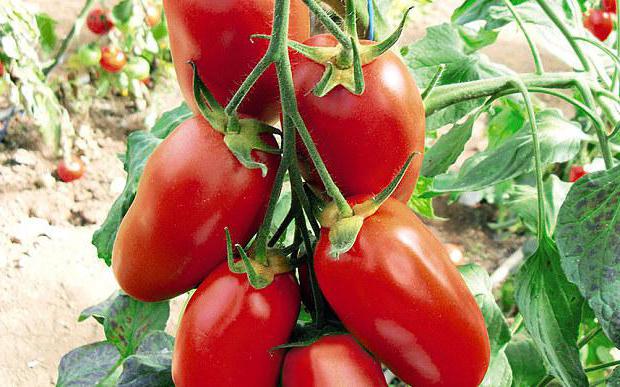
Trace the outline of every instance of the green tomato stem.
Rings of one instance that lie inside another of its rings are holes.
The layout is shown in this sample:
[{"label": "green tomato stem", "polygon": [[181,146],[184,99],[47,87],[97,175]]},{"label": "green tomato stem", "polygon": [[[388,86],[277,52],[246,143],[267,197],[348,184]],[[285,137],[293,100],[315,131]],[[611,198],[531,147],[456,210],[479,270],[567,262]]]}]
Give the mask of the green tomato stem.
[{"label": "green tomato stem", "polygon": [[228,115],[234,115],[239,106],[247,95],[256,82],[260,77],[268,68],[273,62],[273,57],[272,53],[268,51],[257,64],[230,100],[225,109],[225,113]]},{"label": "green tomato stem", "polygon": [[608,368],[615,366],[620,365],[620,360],[617,360],[613,361],[585,368],[585,372],[587,373],[596,371]]},{"label": "green tomato stem", "polygon": [[[596,132],[599,142],[599,146],[607,169],[612,168],[614,164],[612,154],[609,146],[609,142],[607,134],[604,127],[602,127],[595,125]],[[580,92],[586,104],[591,108],[593,108],[595,104],[595,99],[590,88],[581,80],[576,82],[576,86]]]},{"label": "green tomato stem", "polygon": [[342,30],[332,19],[326,11],[314,0],[303,0],[310,10],[325,27],[338,41],[345,49],[351,49],[349,37]]},{"label": "green tomato stem", "polygon": [[521,30],[525,37],[528,45],[532,54],[535,67],[535,73],[539,75],[544,74],[544,69],[542,60],[539,51],[529,33],[521,17],[518,12],[512,4],[510,0],[504,0],[504,2],[507,7],[512,14],[518,26]]},{"label": "green tomato stem", "polygon": [[583,338],[578,341],[577,346],[580,349],[584,347],[586,345],[603,330],[601,326],[597,326],[597,327],[588,332]]}]

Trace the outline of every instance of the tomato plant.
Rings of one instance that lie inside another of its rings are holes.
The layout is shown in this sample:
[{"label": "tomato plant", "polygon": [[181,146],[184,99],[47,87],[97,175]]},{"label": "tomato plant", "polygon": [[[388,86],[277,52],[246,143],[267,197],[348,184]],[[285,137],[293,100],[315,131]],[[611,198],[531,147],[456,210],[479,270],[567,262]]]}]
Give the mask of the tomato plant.
[{"label": "tomato plant", "polygon": [[282,369],[282,387],[294,386],[303,387],[348,385],[376,387],[387,386],[380,364],[367,353],[350,335],[331,335],[322,337],[308,346],[290,349],[286,355]]},{"label": "tomato plant", "polygon": [[108,33],[114,26],[113,22],[110,17],[110,13],[109,10],[97,8],[90,11],[87,18],[86,22],[87,26],[91,32],[98,35],[102,35]]},{"label": "tomato plant", "polygon": [[86,170],[86,167],[84,163],[80,158],[76,156],[72,156],[68,161],[62,160],[58,163],[57,170],[58,177],[64,182],[68,183],[81,178],[84,174]]}]

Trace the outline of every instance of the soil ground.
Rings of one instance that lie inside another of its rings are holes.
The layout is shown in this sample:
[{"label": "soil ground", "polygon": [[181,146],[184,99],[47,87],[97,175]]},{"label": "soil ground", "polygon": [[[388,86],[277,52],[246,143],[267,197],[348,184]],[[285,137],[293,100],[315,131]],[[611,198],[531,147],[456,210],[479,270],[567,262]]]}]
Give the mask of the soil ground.
[{"label": "soil ground", "polygon": [[[142,129],[142,115],[127,101],[112,98],[97,102],[79,123],[82,150],[88,165],[88,172],[84,178],[71,184],[60,183],[53,175],[55,164],[40,147],[36,131],[23,119],[17,119],[11,127],[9,136],[0,146],[0,349],[0,386],[43,386],[55,383],[58,363],[62,355],[75,347],[103,339],[102,329],[93,320],[77,324],[77,317],[81,310],[106,298],[117,288],[110,270],[96,256],[95,249],[90,243],[92,233],[103,220],[112,202],[122,189],[125,175],[116,154],[123,151],[126,134],[132,130]],[[433,227],[442,241],[452,244],[463,253],[466,261],[476,261],[491,271],[523,243],[522,237],[497,236],[486,224],[494,218],[494,210],[490,207],[473,208],[458,204],[451,205],[438,201],[437,214],[450,220],[442,222],[433,222]],[[508,36],[503,44],[494,45],[488,54],[518,71],[531,70],[531,62],[520,37]],[[424,26],[448,21],[456,2],[452,0],[443,0],[422,9],[414,16],[407,40],[423,36]],[[83,0],[25,0],[34,3],[59,21],[61,34],[67,30],[83,4]],[[181,100],[178,91],[164,85],[154,92],[154,99],[163,111]],[[484,141],[473,141],[470,151],[481,145]],[[551,60],[548,69],[560,66]],[[93,38],[85,33],[81,40]]]}]

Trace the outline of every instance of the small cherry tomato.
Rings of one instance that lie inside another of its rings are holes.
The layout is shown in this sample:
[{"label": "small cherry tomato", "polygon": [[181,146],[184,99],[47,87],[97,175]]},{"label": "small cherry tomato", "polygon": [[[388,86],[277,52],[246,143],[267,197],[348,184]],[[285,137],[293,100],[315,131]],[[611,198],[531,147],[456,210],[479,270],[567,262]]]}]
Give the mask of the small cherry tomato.
[{"label": "small cherry tomato", "polygon": [[111,30],[114,25],[112,21],[109,16],[109,11],[99,8],[91,10],[87,18],[87,26],[91,32],[98,35],[102,35],[107,33]]},{"label": "small cherry tomato", "polygon": [[80,158],[76,156],[72,156],[70,160],[62,160],[58,163],[57,170],[57,174],[60,179],[64,182],[68,183],[80,179],[84,174],[86,168],[84,162]]},{"label": "small cherry tomato", "polygon": [[127,74],[129,78],[138,80],[142,81],[149,78],[151,69],[150,64],[147,60],[142,57],[132,57],[128,62],[123,71]]},{"label": "small cherry tomato", "polygon": [[4,76],[5,70],[4,65],[0,60],[0,77]]},{"label": "small cherry tomato", "polygon": [[369,354],[349,335],[336,335],[332,336],[324,336],[314,343],[306,347],[296,348],[291,349],[286,355],[282,371],[282,387],[311,387],[352,386],[375,387],[387,386],[380,364]]},{"label": "small cherry tomato", "polygon": [[157,6],[153,4],[149,4],[146,8],[145,13],[146,13],[145,20],[146,24],[150,27],[153,27],[159,24],[161,20],[161,9]]},{"label": "small cherry tomato", "polygon": [[575,182],[587,174],[587,172],[585,171],[583,166],[572,165],[570,169],[569,176],[569,181],[571,182]]},{"label": "small cherry tomato", "polygon": [[602,7],[604,11],[612,13],[616,13],[617,11],[617,0],[603,0],[602,3]]},{"label": "small cherry tomato", "polygon": [[113,46],[106,46],[101,49],[101,57],[100,64],[103,69],[108,72],[113,73],[117,73],[121,71],[125,66],[127,62],[127,58],[124,52],[117,47]]},{"label": "small cherry tomato", "polygon": [[286,343],[295,325],[300,305],[299,289],[293,274],[277,274],[272,284],[263,289],[258,290],[252,287],[246,275],[231,273],[225,261],[199,286],[189,302],[182,318],[175,341],[172,368],[173,379],[176,387],[225,386],[274,387],[278,384],[284,351],[272,349]]},{"label": "small cherry tomato", "polygon": [[605,41],[609,36],[613,29],[613,21],[610,13],[600,10],[594,9],[590,9],[584,17],[584,27],[587,29],[596,37],[601,41]]},{"label": "small cherry tomato", "polygon": [[81,47],[78,51],[78,57],[80,64],[86,67],[91,67],[97,65],[100,61],[102,56],[101,49],[93,45],[86,45]]}]

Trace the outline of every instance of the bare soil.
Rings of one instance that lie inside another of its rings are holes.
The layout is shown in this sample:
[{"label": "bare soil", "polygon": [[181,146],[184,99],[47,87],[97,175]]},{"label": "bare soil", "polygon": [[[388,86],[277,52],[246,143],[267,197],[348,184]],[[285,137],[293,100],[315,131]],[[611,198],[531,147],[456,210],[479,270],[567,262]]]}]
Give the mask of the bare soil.
[{"label": "bare soil", "polygon": [[[136,111],[130,102],[119,97],[97,102],[78,123],[81,140],[80,148],[89,170],[84,178],[70,184],[59,182],[54,175],[56,160],[48,158],[33,127],[26,119],[19,118],[11,125],[9,136],[0,146],[0,349],[0,386],[42,386],[56,383],[58,363],[62,355],[75,347],[103,339],[103,332],[95,321],[76,322],[81,310],[104,299],[117,288],[110,270],[98,259],[90,241],[93,232],[104,219],[111,204],[123,187],[125,174],[116,154],[124,151],[126,134],[132,130],[142,129],[142,113]],[[437,213],[450,220],[431,223],[440,239],[453,245],[464,254],[464,261],[476,261],[491,270],[522,244],[522,237],[499,237],[486,224],[494,219],[495,211],[491,206],[473,208],[458,204],[448,205],[443,201],[437,201]],[[448,21],[456,2],[452,0],[443,0],[423,9],[413,17],[413,27],[407,34],[407,41],[422,36],[424,26]],[[45,0],[28,0],[60,21],[60,30],[65,32],[82,5],[82,0],[49,1]],[[519,71],[528,71],[531,67],[528,54],[520,41],[510,36],[506,44],[499,44],[489,54],[499,59],[507,58],[510,66]],[[177,104],[180,99],[178,91],[164,87],[155,91],[153,99],[163,110]],[[470,147],[471,152],[484,142],[475,140]],[[87,40],[92,38],[85,32],[80,39]]]}]

